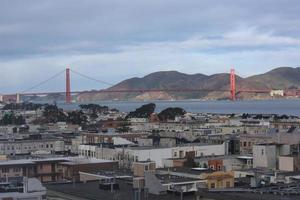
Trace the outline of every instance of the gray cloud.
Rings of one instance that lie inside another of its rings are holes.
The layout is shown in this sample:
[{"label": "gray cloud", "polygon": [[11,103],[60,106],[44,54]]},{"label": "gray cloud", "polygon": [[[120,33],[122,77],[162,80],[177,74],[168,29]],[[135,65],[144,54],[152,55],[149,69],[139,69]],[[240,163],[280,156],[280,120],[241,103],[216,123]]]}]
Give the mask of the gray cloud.
[{"label": "gray cloud", "polygon": [[[127,1],[117,0],[102,1],[60,0],[2,0],[0,8],[0,69],[4,72],[0,74],[0,92],[19,91],[52,75],[69,65],[82,72],[109,82],[116,82],[134,76],[140,76],[158,70],[179,70],[190,73],[214,73],[227,71],[233,64],[242,75],[248,75],[264,71],[282,65],[297,66],[300,59],[297,55],[300,51],[300,20],[299,16],[300,2],[296,0],[283,1],[279,0],[239,0],[206,0],[202,1],[196,0],[179,1],[171,0],[157,0],[149,1],[131,0]],[[105,86],[96,84],[73,77],[73,87],[77,89],[100,88]],[[63,76],[61,80],[40,89],[48,90],[63,90]]]}]

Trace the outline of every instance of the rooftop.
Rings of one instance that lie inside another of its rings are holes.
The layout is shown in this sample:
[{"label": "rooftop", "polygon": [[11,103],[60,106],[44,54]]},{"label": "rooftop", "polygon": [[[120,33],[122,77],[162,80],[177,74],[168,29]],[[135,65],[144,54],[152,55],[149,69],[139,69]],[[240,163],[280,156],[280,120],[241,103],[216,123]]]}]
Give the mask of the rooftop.
[{"label": "rooftop", "polygon": [[32,159],[28,159],[10,160],[6,160],[0,161],[0,166],[15,165],[32,165],[38,162],[53,162],[55,161],[60,162],[66,165],[88,164],[95,163],[106,163],[113,162],[115,161],[100,159],[92,158],[88,159],[83,157],[55,157],[53,158]]},{"label": "rooftop", "polygon": [[223,145],[221,144],[217,144],[201,143],[187,143],[183,144],[177,145],[174,147],[163,147],[147,146],[141,146],[133,147],[129,147],[129,149],[136,150],[144,150],[159,149],[168,149],[182,147],[186,147],[201,146],[208,146],[219,145]]},{"label": "rooftop", "polygon": [[[98,181],[94,181],[85,183],[67,184],[56,184],[46,185],[47,189],[48,190],[58,192],[62,195],[66,195],[65,194],[74,196],[74,200],[76,196],[77,197],[84,199],[113,199],[126,200],[130,200],[134,199],[134,194],[132,186],[127,181],[117,180],[118,185],[119,183],[120,189],[113,192],[112,194],[110,190],[107,190],[99,189],[99,183]],[[149,200],[180,200],[180,196],[175,196],[171,194],[161,195],[153,195],[149,194],[148,199]],[[190,196],[185,196],[184,200],[193,200],[196,198],[192,195]],[[144,197],[144,193],[143,190],[141,196]],[[65,196],[60,196],[63,197]]]},{"label": "rooftop", "polygon": [[179,167],[174,167],[170,168],[158,168],[157,171],[159,171],[167,173],[175,172],[176,173],[182,173],[196,175],[201,175],[203,173],[207,172],[211,172],[211,170],[209,169],[199,168],[195,168]]},{"label": "rooftop", "polygon": [[89,159],[80,157],[73,157],[75,158],[70,158],[65,162],[60,163],[66,165],[70,165],[87,164],[92,164],[103,163],[107,163],[116,162],[116,161],[100,159],[92,158]]},{"label": "rooftop", "polygon": [[156,176],[160,181],[161,179],[161,183],[164,184],[180,183],[185,182],[185,183],[188,182],[196,182],[201,181],[201,179],[197,179],[193,178],[184,177],[172,175],[162,174],[164,175],[160,174],[156,174]]}]

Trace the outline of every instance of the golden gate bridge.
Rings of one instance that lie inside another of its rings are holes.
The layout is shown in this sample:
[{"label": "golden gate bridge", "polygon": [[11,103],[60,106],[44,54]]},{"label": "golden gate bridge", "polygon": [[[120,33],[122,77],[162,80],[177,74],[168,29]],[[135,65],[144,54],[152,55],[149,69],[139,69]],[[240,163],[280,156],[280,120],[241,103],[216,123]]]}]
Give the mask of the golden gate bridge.
[{"label": "golden gate bridge", "polygon": [[[236,98],[237,93],[269,93],[273,90],[269,89],[260,90],[254,89],[238,89],[236,86],[236,79],[235,70],[231,69],[229,74],[230,88],[228,89],[216,89],[202,88],[198,89],[188,88],[175,88],[153,89],[106,89],[86,91],[71,91],[71,72],[80,76],[109,86],[113,86],[113,84],[100,80],[91,77],[76,71],[69,68],[67,68],[62,71],[39,83],[27,89],[16,94],[10,94],[2,95],[2,99],[6,97],[10,97],[14,99],[16,103],[20,103],[20,96],[46,95],[55,94],[65,94],[65,102],[68,104],[72,102],[72,94],[79,94],[86,93],[84,94],[99,93],[134,93],[157,92],[189,92],[230,92],[230,99],[235,102]],[[47,83],[63,73],[65,73],[65,91],[59,92],[29,92]],[[289,91],[288,89],[284,89],[285,92]],[[290,89],[294,92],[296,90]]]}]

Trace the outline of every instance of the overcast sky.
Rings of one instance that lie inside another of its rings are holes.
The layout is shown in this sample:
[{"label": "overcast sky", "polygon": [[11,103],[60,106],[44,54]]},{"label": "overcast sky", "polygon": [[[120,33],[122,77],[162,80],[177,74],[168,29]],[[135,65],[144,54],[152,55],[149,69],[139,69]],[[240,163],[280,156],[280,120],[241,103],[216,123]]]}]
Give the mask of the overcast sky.
[{"label": "overcast sky", "polygon": [[[77,71],[92,77],[112,83],[116,83],[124,79],[137,76],[141,77],[149,73],[162,70],[176,70],[187,73],[200,73],[209,74],[227,72],[233,65],[240,76],[246,76],[261,73],[276,67],[283,66],[296,67],[300,65],[300,0],[294,0],[157,0],[46,0],[0,0],[0,92],[4,93],[22,91],[40,82],[61,71],[68,66]],[[88,81],[72,73],[72,89],[77,90],[103,88],[107,85]],[[36,91],[64,91],[64,78],[62,74],[58,79],[35,90]]]}]

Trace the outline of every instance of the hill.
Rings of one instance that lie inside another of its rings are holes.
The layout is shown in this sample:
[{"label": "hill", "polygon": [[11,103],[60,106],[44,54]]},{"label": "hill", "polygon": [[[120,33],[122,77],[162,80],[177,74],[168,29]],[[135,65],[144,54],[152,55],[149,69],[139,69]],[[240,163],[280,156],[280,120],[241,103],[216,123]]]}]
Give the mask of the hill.
[{"label": "hill", "polygon": [[[209,75],[199,74],[187,74],[175,71],[161,71],[159,72],[152,73],[141,78],[137,77],[125,80],[107,89],[116,90],[159,89],[206,89],[210,90],[227,89],[231,88],[230,87],[229,73],[225,73]],[[300,68],[284,67],[280,67],[265,73],[244,78],[236,76],[236,80],[238,88],[245,89],[277,89],[296,88],[300,88]],[[183,99],[225,99],[229,98],[229,92],[145,92],[143,93],[106,93],[82,94],[78,96],[78,101],[115,99],[122,100],[126,99],[143,100],[160,100]],[[239,93],[238,97],[242,99],[251,99],[270,98],[269,94],[256,94],[244,93],[246,94]]]}]

